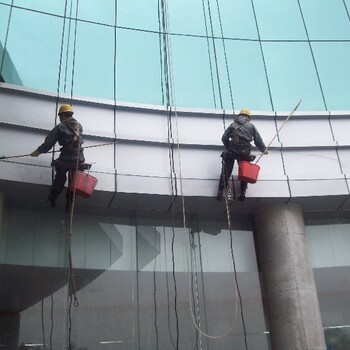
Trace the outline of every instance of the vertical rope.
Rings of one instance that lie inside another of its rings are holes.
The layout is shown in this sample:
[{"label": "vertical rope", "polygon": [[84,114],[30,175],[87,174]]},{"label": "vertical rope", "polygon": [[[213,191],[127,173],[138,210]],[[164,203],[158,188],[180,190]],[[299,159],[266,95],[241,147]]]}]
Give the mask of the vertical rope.
[{"label": "vertical rope", "polygon": [[69,20],[68,28],[67,41],[66,58],[65,65],[64,84],[64,90],[63,88],[64,94],[66,91],[67,82],[68,66],[69,53],[70,41],[71,25],[72,17],[72,8],[73,2],[72,0],[70,5]]},{"label": "vertical rope", "polygon": [[50,350],[54,349],[53,348],[53,339],[54,321],[54,301],[53,294],[50,295],[51,303],[50,317],[51,321],[50,336],[49,338]]},{"label": "vertical rope", "polygon": [[46,346],[45,333],[45,328],[44,311],[44,299],[42,299],[41,302],[41,313],[42,333],[43,345],[43,349],[46,350]]},{"label": "vertical rope", "polygon": [[[170,173],[170,178],[172,198],[171,207],[172,233],[171,251],[172,261],[172,275],[174,286],[174,308],[176,323],[176,334],[175,349],[179,349],[179,327],[177,291],[177,285],[175,269],[175,255],[174,251],[175,231],[174,227],[175,215],[175,206],[174,206],[177,196],[177,183],[174,158],[174,144],[172,126],[171,104],[172,104],[170,89],[169,57],[168,46],[168,31],[166,19],[167,15],[167,9],[164,0],[161,0],[159,4],[160,6],[160,11],[158,12],[161,17],[158,22],[161,23],[162,35],[163,56],[164,67],[163,65],[165,84],[165,88],[166,100],[163,94],[163,101],[165,100],[167,110],[168,145],[169,150],[168,150]],[[161,91],[164,95],[164,90]]]},{"label": "vertical rope", "polygon": [[[171,48],[171,44],[170,39],[168,45],[169,56],[170,80],[172,84],[172,88],[171,91],[172,95],[172,99],[174,102],[174,110],[176,126],[176,132],[177,146],[178,156],[179,174],[180,186],[182,205],[182,212],[183,226],[184,238],[189,236],[189,234],[186,223],[186,213],[184,196],[182,176],[181,156],[179,140],[179,128],[177,119],[176,100],[174,84],[174,76],[172,66],[172,61]],[[189,301],[192,320],[195,326],[199,332],[209,338],[220,338],[225,336],[231,331],[233,327],[235,322],[235,317],[231,326],[228,330],[224,335],[216,336],[211,336],[205,333],[199,328],[193,314],[192,299],[190,296]],[[186,244],[185,246],[186,256],[188,269],[189,291],[191,297],[191,281],[189,267],[190,266],[188,248]],[[169,34],[170,32],[169,25],[168,23],[167,27]],[[241,310],[242,316],[243,318],[243,310]],[[166,4],[166,0],[163,0],[165,4]],[[245,330],[244,322],[243,320],[243,325]],[[166,18],[168,22],[168,15]],[[237,278],[237,274],[235,273],[235,274]],[[245,337],[246,339],[246,332]],[[185,238],[184,241],[185,244]]]},{"label": "vertical rope", "polygon": [[74,35],[73,52],[72,70],[71,75],[72,73],[71,80],[71,92],[70,96],[71,100],[73,99],[74,83],[75,65],[76,55],[76,51],[77,33],[78,16],[79,6],[79,0],[76,0],[76,4],[75,23]]},{"label": "vertical rope", "polygon": [[[198,325],[199,328],[201,328],[201,318],[200,311],[199,298],[198,277],[198,272],[196,260],[196,252],[195,248],[196,248],[194,236],[194,232],[191,232],[189,237],[190,239],[190,243],[191,251],[190,249],[191,256],[191,260],[193,268],[191,273],[192,277],[191,278],[191,282],[192,298],[195,299],[196,307],[196,311],[194,308],[194,316]],[[202,348],[202,340],[201,333],[196,330],[197,334],[196,340],[197,339],[199,339],[199,344],[201,350]],[[193,285],[193,281],[194,279],[195,289],[195,294],[194,296]]]},{"label": "vertical rope", "polygon": [[[5,38],[3,50],[3,54],[1,59],[0,72],[0,78],[2,75],[4,63],[7,47],[7,42],[9,34],[10,25],[12,16],[12,12],[13,8],[14,0],[11,1],[10,9],[7,26]],[[5,80],[3,76],[4,82]]]},{"label": "vertical rope", "polygon": [[267,68],[264,53],[261,39],[260,32],[258,24],[256,12],[253,0],[251,0],[251,3],[253,11],[255,22],[258,38],[259,44],[263,62],[265,75],[268,87],[269,97],[271,106],[273,112],[274,110],[274,106],[272,96],[271,88],[267,71]]},{"label": "vertical rope", "polygon": [[210,49],[209,36],[208,29],[207,18],[205,8],[205,4],[204,0],[202,0],[202,4],[203,14],[205,26],[206,35],[207,49],[209,61],[210,74],[211,80],[211,84],[213,97],[214,107],[216,110],[217,106],[216,97],[214,83],[213,71],[211,55]]},{"label": "vertical rope", "polygon": [[309,47],[313,62],[315,70],[317,77],[318,82],[321,92],[325,110],[329,110],[328,109],[324,93],[317,66],[314,54],[311,43],[305,20],[301,6],[300,1],[301,0],[297,0],[298,5],[300,13],[303,23],[304,29],[306,34]]},{"label": "vertical rope", "polygon": [[225,63],[226,71],[228,80],[230,96],[231,104],[233,112],[234,114],[234,103],[232,90],[231,81],[228,65],[228,61],[227,56],[226,47],[223,30],[222,22],[221,17],[221,13],[219,4],[218,0],[216,0],[218,16],[219,20],[221,35],[223,46]]},{"label": "vertical rope", "polygon": [[213,25],[212,15],[211,13],[210,0],[207,0],[207,2],[209,18],[211,32],[211,36],[213,44],[213,48],[215,65],[216,71],[218,88],[220,104],[220,108],[223,109],[223,101],[222,96],[220,79],[220,75],[218,67],[217,51],[216,48],[214,32]]},{"label": "vertical rope", "polygon": [[116,163],[117,155],[117,147],[116,143],[117,135],[117,38],[118,4],[118,0],[114,0],[114,37],[113,60],[113,116],[113,124],[115,141],[113,151],[114,155],[113,159],[114,171],[114,180],[115,190],[108,204],[108,208],[111,206],[115,198],[117,190],[117,161]]},{"label": "vertical rope", "polygon": [[[154,258],[153,275],[153,279],[154,291],[153,295],[154,309],[154,322],[156,337],[156,350],[160,349],[159,348],[159,335],[157,321],[157,297],[156,299],[157,292],[156,273],[156,267],[157,257]],[[157,232],[155,228],[154,229],[154,246],[156,247],[156,237]]]}]

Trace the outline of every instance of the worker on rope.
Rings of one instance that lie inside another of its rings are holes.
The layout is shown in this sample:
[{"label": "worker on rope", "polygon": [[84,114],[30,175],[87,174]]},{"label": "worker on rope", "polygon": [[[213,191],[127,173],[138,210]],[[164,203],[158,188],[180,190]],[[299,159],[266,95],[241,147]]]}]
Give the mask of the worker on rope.
[{"label": "worker on rope", "polygon": [[31,157],[37,157],[41,154],[47,152],[58,142],[61,147],[59,157],[50,164],[55,167],[55,177],[48,196],[48,201],[53,208],[57,198],[63,189],[67,179],[67,173],[70,172],[70,177],[76,169],[84,170],[86,164],[83,164],[85,160],[84,154],[82,146],[83,142],[82,137],[82,125],[75,119],[73,117],[74,112],[72,106],[68,104],[62,104],[59,109],[58,115],[60,119],[60,123],[52,129],[45,139],[44,143],[39,146],[36,150],[31,153]]},{"label": "worker on rope", "polygon": [[[226,192],[226,196],[227,200],[232,201],[232,196],[231,191],[228,187],[228,181],[232,172],[235,160],[238,162],[242,160],[252,162],[255,158],[255,156],[251,155],[251,142],[253,141],[257,148],[264,154],[268,154],[266,147],[257,129],[253,123],[251,123],[252,117],[251,113],[249,109],[242,109],[239,114],[240,115],[234,117],[234,121],[225,131],[222,137],[222,141],[226,149],[221,153],[222,161],[222,169],[218,187],[217,200],[222,201],[224,189]],[[243,181],[240,184],[241,193],[239,197],[239,201],[244,201],[248,183]]]}]

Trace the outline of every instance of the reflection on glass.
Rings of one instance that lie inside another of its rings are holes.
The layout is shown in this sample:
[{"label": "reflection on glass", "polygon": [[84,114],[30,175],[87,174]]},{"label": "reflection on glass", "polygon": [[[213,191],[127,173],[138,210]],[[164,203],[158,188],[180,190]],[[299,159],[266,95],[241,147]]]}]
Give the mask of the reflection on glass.
[{"label": "reflection on glass", "polygon": [[314,271],[316,284],[324,330],[327,345],[329,349],[348,349],[350,345],[350,324],[349,320],[350,308],[350,297],[349,293],[350,287],[350,260],[347,247],[349,246],[350,238],[350,222],[349,218],[337,219],[325,219],[320,220],[306,221],[306,229]]},{"label": "reflection on glass", "polygon": [[324,1],[312,0],[301,0],[300,3],[310,40],[324,39],[350,39],[350,23],[343,0]]},{"label": "reflection on glass", "polygon": [[141,103],[158,104],[162,104],[161,74],[160,59],[160,49],[159,35],[134,31],[119,29],[117,35],[117,100],[122,101],[132,101]]},{"label": "reflection on glass", "polygon": [[320,88],[317,77],[316,71],[308,43],[263,43],[263,48],[272,95],[275,110],[284,111],[288,111],[303,97],[302,110],[312,110],[316,111],[325,109]]},{"label": "reflection on glass", "polygon": [[[7,50],[20,79],[25,86],[34,88],[54,91],[57,90],[58,71],[60,56],[61,40],[63,20],[60,18],[22,10],[14,8],[12,13],[11,24],[7,45]],[[13,83],[11,80],[7,82]]]},{"label": "reflection on glass", "polygon": [[[260,36],[262,40],[270,40],[275,39],[286,40],[290,39],[297,40],[307,39],[307,38],[297,1],[293,0],[287,0],[283,1],[275,0],[270,0],[268,6],[262,1],[257,1],[254,3],[256,12]],[[272,7],[274,11],[271,11]]]},{"label": "reflection on glass", "polygon": [[324,92],[328,110],[345,110],[349,107],[347,101],[350,95],[350,86],[348,83],[350,80],[350,64],[344,64],[344,62],[350,62],[350,42],[344,42],[342,43],[312,43],[312,47],[315,57],[316,63],[322,84],[322,87]]},{"label": "reflection on glass", "polygon": [[[348,85],[348,42],[350,38],[349,1],[300,1],[302,13],[297,2],[293,0],[280,1],[274,0],[267,6],[262,0],[254,3],[241,0],[223,0],[215,2],[197,0],[169,2],[167,12],[162,14],[162,4],[156,0],[105,0],[68,1],[66,7],[64,2],[56,0],[30,2],[22,0],[15,0],[13,9],[10,23],[6,54],[3,61],[3,77],[5,82],[42,90],[113,100],[116,92],[117,101],[164,105],[164,50],[161,32],[163,15],[168,24],[171,33],[168,50],[168,67],[174,74],[171,89],[175,98],[170,102],[182,107],[239,109],[248,106],[254,110],[269,111],[288,111],[302,96],[303,100],[302,110],[349,110]],[[2,57],[10,9],[10,1],[0,3],[0,53]],[[308,32],[317,66],[315,67],[307,39]],[[260,49],[258,28],[263,48],[263,56]],[[321,87],[324,87],[326,106],[322,96]],[[77,27],[76,47],[74,46],[76,23]],[[319,82],[315,69],[320,69]],[[61,71],[59,88],[58,75]],[[115,23],[117,27],[115,43]],[[304,16],[307,32],[304,28]],[[314,42],[320,40],[328,42]]]},{"label": "reflection on glass", "polygon": [[[189,230],[163,223],[141,220],[144,224],[134,225],[128,217],[119,219],[100,216],[77,214],[74,219],[72,243],[72,258],[77,301],[78,305],[74,304],[68,285],[67,261],[66,215],[37,208],[27,209],[20,204],[9,203],[6,207],[1,249],[1,278],[6,278],[7,283],[0,283],[2,309],[7,308],[7,314],[0,321],[0,327],[7,327],[7,337],[0,337],[1,342],[26,347],[33,346],[59,349],[70,346],[77,349],[104,349],[108,347],[115,349],[170,349],[177,344],[179,348],[223,349],[231,347],[234,341],[238,350],[245,349],[243,329],[232,258],[230,232],[217,222],[195,222]],[[236,265],[238,287],[241,293],[246,334],[250,349],[268,349],[258,273],[252,231],[234,229],[232,244]],[[227,336],[216,339],[207,338],[195,328],[195,324],[206,334],[220,336],[227,332]]]}]

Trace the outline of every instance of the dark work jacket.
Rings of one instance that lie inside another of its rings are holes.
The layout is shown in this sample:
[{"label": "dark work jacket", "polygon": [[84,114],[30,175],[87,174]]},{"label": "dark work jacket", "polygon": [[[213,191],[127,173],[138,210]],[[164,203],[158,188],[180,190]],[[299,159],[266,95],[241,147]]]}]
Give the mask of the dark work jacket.
[{"label": "dark work jacket", "polygon": [[222,141],[226,148],[236,153],[243,154],[250,154],[251,150],[251,142],[253,141],[257,148],[262,152],[264,151],[266,147],[257,129],[253,123],[251,123],[245,115],[239,115],[234,118],[234,122],[227,128],[222,137]]},{"label": "dark work jacket", "polygon": [[84,154],[82,147],[83,141],[81,136],[83,131],[81,124],[72,117],[66,119],[53,128],[50,132],[45,139],[44,143],[38,147],[38,153],[46,153],[58,142],[61,147],[60,151],[61,151],[60,155],[58,159],[62,161],[71,163],[76,162],[78,157],[79,162],[81,163],[85,162]]}]

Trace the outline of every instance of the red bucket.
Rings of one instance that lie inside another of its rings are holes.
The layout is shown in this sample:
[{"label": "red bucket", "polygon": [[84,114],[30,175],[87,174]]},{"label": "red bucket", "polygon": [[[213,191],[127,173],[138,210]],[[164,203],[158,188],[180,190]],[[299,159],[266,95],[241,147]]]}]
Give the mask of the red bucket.
[{"label": "red bucket", "polygon": [[69,188],[71,192],[76,192],[76,194],[86,198],[89,198],[92,194],[97,183],[97,179],[94,177],[82,171],[76,171],[74,173],[70,183],[70,188]]},{"label": "red bucket", "polygon": [[239,180],[242,181],[250,183],[256,183],[260,169],[260,167],[256,164],[251,163],[247,161],[240,161],[239,163],[238,176]]}]

